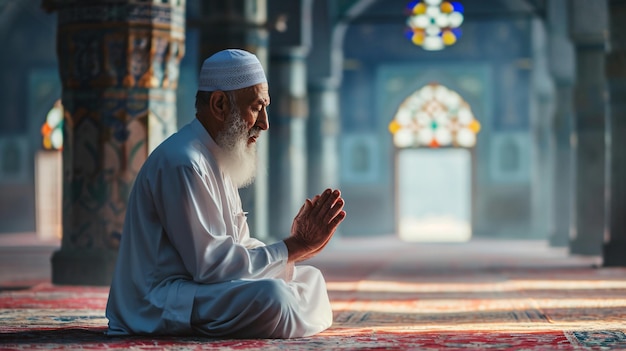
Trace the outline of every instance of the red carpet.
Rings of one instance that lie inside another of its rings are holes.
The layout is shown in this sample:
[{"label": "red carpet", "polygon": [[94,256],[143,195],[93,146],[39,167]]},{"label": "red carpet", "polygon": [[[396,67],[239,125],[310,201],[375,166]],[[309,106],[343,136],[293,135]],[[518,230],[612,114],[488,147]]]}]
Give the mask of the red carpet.
[{"label": "red carpet", "polygon": [[67,349],[94,350],[128,349],[141,350],[403,350],[626,350],[626,268],[594,268],[595,258],[575,258],[536,242],[474,242],[466,244],[404,244],[393,239],[382,242],[377,240],[340,242],[311,263],[324,271],[335,313],[335,323],[330,329],[314,337],[290,340],[215,340],[198,337],[108,337],[103,334],[107,323],[104,313],[108,289],[103,287],[79,287],[57,286],[44,282],[28,289],[6,288],[0,292],[0,350]]}]

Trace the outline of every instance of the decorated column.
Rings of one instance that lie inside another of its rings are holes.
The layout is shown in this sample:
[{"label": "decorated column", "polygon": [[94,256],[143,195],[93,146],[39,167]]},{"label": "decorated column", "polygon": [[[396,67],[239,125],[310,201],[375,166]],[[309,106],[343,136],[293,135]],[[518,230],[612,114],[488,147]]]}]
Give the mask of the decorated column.
[{"label": "decorated column", "polygon": [[605,266],[626,266],[626,204],[626,2],[617,0],[609,0],[609,29],[608,52],[606,58],[606,73],[608,96],[608,107],[606,115],[607,127],[607,182],[606,223],[603,250],[603,261]]},{"label": "decorated column", "polygon": [[[268,74],[268,54],[267,0],[201,0],[201,6],[202,16],[189,24],[200,30],[199,56],[199,66],[208,57],[221,50],[231,48],[243,49],[253,53],[258,57]],[[257,144],[257,154],[259,166],[255,182],[246,188],[240,190],[243,207],[248,213],[248,222],[252,236],[263,239],[268,238],[268,180],[267,169],[269,149],[269,136],[266,134],[260,138]],[[270,111],[270,131],[272,128],[272,115]]]},{"label": "decorated column", "polygon": [[575,115],[574,132],[572,136],[573,166],[575,176],[573,191],[574,210],[572,216],[573,221],[570,240],[570,252],[576,254],[601,255],[604,228],[605,162],[605,68],[604,70],[607,14],[606,0],[575,0],[570,2],[570,35],[574,44],[576,59],[576,80],[574,90],[574,111]]},{"label": "decorated column", "polygon": [[64,109],[63,190],[63,235],[61,249],[52,256],[52,280],[54,284],[109,285],[113,271],[124,220],[128,196],[136,175],[151,150],[176,129],[175,90],[177,86],[179,64],[184,52],[184,0],[171,1],[107,0],[43,0],[44,9],[58,13],[57,45],[59,68],[63,88],[62,101]]}]

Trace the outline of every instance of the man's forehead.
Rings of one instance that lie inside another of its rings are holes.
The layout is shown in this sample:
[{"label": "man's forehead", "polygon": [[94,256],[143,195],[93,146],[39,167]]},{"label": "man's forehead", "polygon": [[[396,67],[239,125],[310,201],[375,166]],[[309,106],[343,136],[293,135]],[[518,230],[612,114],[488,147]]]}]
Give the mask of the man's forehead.
[{"label": "man's forehead", "polygon": [[242,92],[245,96],[247,100],[251,101],[253,103],[262,103],[266,105],[270,103],[269,88],[267,83],[261,83],[242,90]]}]

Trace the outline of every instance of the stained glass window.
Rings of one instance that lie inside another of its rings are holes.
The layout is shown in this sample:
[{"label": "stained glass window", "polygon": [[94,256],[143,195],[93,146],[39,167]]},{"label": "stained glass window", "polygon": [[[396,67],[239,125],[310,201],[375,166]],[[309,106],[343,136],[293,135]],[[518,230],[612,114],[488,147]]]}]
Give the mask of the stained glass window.
[{"label": "stained glass window", "polygon": [[457,93],[437,83],[431,83],[413,93],[402,102],[393,120],[389,125],[389,130],[392,134],[395,146],[399,148],[418,147],[455,147],[472,148],[476,143],[476,135],[480,130],[480,124],[475,118],[468,103]]},{"label": "stained glass window", "polygon": [[464,9],[460,2],[455,1],[433,0],[415,0],[410,2],[407,6],[408,14],[406,36],[410,40],[416,45],[420,46],[426,50],[440,50],[457,42],[461,35],[461,31],[460,26],[464,19]]},{"label": "stained glass window", "polygon": [[63,108],[60,100],[58,100],[47,114],[45,122],[41,129],[43,140],[43,147],[47,150],[61,150],[63,146],[63,136],[62,132],[63,126]]}]

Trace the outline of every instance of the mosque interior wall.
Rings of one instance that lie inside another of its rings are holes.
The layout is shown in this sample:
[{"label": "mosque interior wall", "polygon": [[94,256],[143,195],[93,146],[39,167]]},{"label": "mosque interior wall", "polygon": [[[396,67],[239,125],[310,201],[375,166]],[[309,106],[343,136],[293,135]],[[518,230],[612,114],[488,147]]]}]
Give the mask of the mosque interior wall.
[{"label": "mosque interior wall", "polygon": [[[340,90],[341,112],[341,132],[338,151],[341,157],[341,186],[351,218],[342,226],[342,234],[349,236],[384,234],[394,232],[394,186],[394,151],[387,128],[394,106],[405,95],[427,83],[434,71],[446,71],[446,83],[467,98],[482,126],[473,155],[474,178],[472,218],[474,234],[483,236],[532,237],[530,226],[530,116],[529,106],[531,58],[529,21],[526,17],[515,20],[493,19],[485,21],[471,21],[464,24],[462,38],[458,43],[440,52],[426,52],[407,41],[403,34],[403,25],[360,23],[349,28],[344,45],[343,81]],[[40,11],[38,0],[28,0],[12,18],[0,18],[12,31],[0,35],[4,43],[0,56],[0,72],[5,87],[0,95],[0,192],[0,232],[35,231],[34,156],[41,147],[40,129],[47,111],[61,94],[55,46],[56,15]],[[198,66],[198,31],[190,28],[186,34],[186,53],[180,65],[180,80],[177,92],[178,128],[194,118],[194,100]],[[355,172],[351,167],[351,145],[365,144],[366,169]],[[378,85],[408,74],[413,77],[395,94]],[[472,98],[472,89],[480,91]],[[511,159],[518,160],[511,166]]]}]

